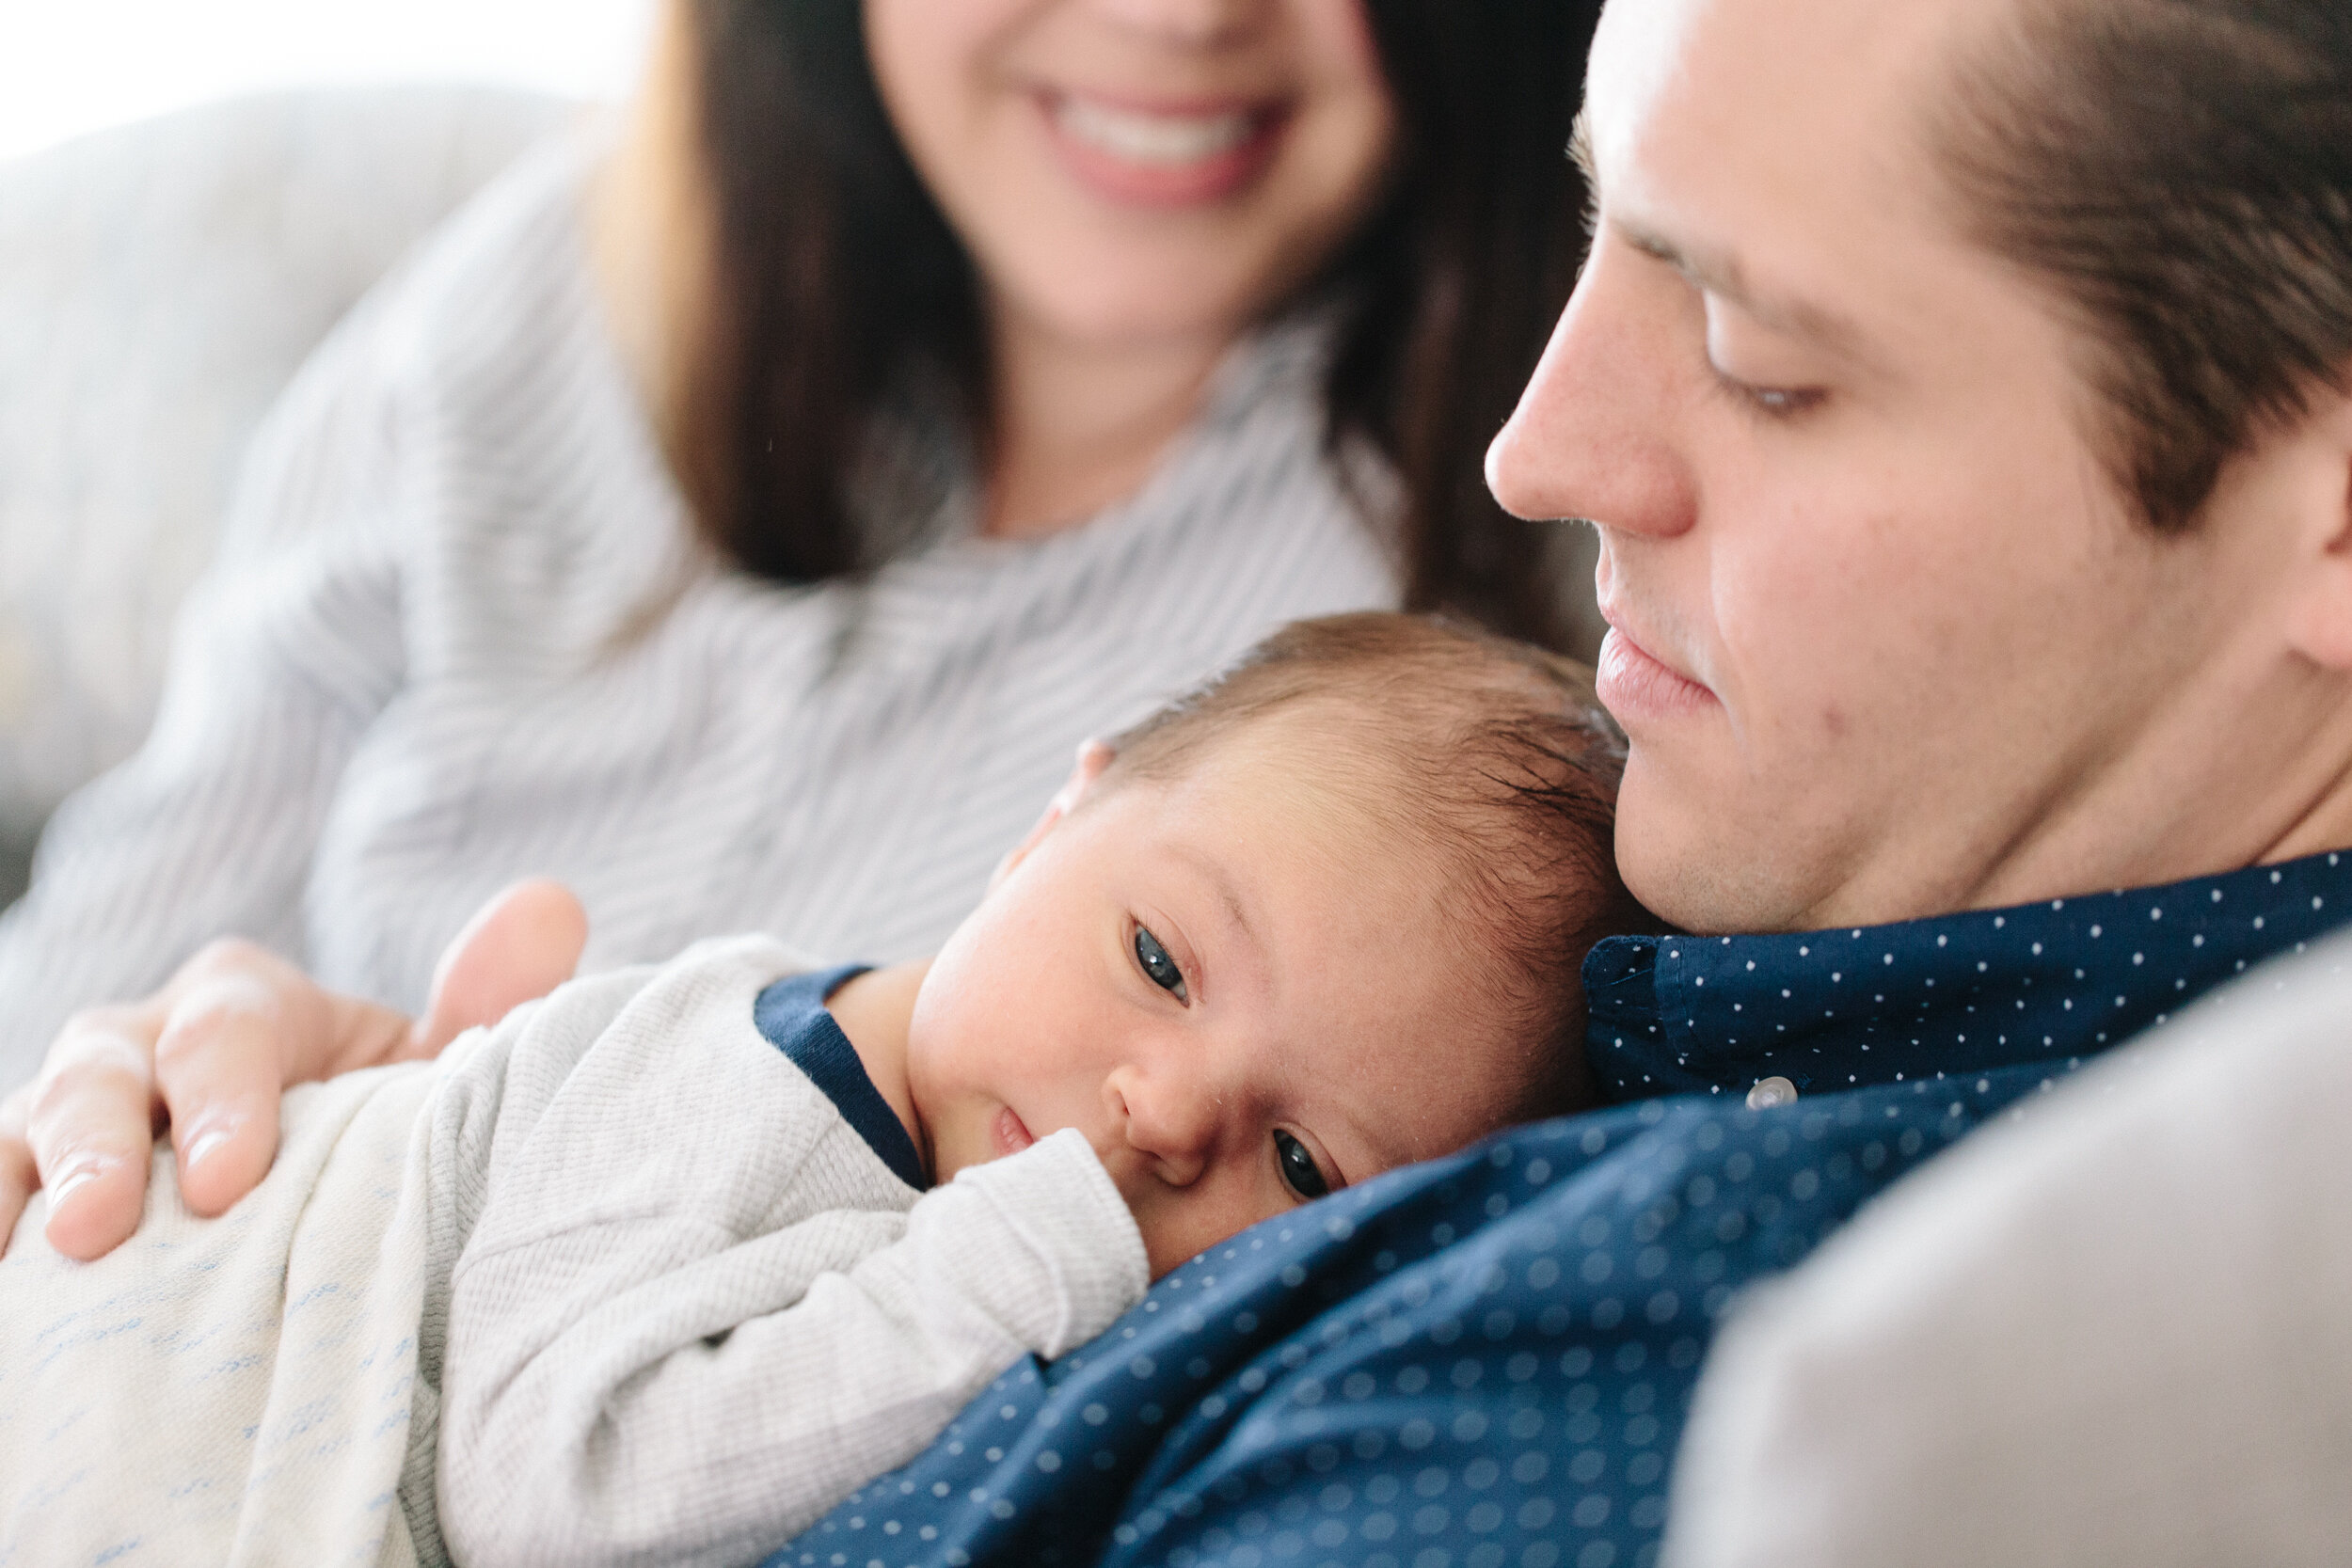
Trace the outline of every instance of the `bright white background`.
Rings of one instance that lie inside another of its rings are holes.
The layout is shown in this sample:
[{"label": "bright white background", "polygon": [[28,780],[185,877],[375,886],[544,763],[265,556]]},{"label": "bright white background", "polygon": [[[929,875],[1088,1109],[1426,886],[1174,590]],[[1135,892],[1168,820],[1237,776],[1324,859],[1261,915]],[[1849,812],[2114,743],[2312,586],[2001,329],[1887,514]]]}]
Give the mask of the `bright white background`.
[{"label": "bright white background", "polygon": [[653,0],[0,0],[0,158],[24,152],[84,133],[238,92],[327,84],[460,80],[504,84],[578,97],[617,99],[632,82],[652,14]]}]

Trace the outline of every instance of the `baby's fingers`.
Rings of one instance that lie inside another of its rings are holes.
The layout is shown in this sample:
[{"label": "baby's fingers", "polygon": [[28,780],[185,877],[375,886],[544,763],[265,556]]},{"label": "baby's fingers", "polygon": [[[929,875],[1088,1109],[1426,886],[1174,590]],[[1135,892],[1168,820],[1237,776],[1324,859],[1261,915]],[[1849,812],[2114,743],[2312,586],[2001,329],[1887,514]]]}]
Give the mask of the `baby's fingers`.
[{"label": "baby's fingers", "polygon": [[291,1051],[286,1031],[309,1021],[290,1019],[274,975],[243,973],[233,964],[215,974],[183,973],[155,1045],[155,1084],[173,1131],[181,1194],[192,1213],[219,1214],[257,1185],[270,1167],[278,1149],[279,1103]]},{"label": "baby's fingers", "polygon": [[51,1052],[48,1067],[32,1090],[25,1116],[36,1182],[49,1188],[50,1209],[45,1233],[58,1252],[86,1260],[103,1255],[132,1235],[141,1217],[152,1145],[153,1101],[149,1053],[153,1022],[136,1008],[106,1008],[81,1015],[71,1021]]}]

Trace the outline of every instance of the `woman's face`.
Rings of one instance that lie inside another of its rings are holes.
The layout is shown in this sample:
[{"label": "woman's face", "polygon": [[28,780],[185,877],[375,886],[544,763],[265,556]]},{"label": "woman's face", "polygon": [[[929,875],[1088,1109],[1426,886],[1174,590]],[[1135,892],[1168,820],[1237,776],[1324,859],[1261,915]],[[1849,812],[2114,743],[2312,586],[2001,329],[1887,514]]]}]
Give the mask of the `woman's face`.
[{"label": "woman's face", "polygon": [[1359,0],[865,0],[866,40],[884,103],[916,167],[974,255],[993,309],[1078,348],[1117,348],[1237,331],[1316,267],[1374,201],[1393,137],[1393,111]]}]

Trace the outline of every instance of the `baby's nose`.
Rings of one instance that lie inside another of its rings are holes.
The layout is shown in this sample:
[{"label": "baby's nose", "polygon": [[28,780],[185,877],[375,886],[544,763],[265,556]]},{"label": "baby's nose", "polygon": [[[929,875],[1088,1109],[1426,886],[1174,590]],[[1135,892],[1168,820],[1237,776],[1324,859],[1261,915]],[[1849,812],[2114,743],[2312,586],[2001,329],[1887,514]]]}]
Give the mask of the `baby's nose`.
[{"label": "baby's nose", "polygon": [[1106,1079],[1105,1093],[1128,1146],[1152,1162],[1161,1179],[1175,1186],[1188,1185],[1200,1177],[1216,1141],[1219,1123],[1218,1097],[1198,1082],[1175,1073],[1146,1074],[1122,1069]]}]

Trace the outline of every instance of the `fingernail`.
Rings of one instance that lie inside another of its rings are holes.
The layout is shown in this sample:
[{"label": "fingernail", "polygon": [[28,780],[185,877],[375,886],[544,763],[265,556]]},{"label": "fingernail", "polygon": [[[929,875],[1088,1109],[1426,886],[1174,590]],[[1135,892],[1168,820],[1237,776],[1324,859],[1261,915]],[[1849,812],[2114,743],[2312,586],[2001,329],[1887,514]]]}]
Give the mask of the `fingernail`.
[{"label": "fingernail", "polygon": [[228,1142],[231,1134],[230,1129],[215,1126],[200,1131],[186,1147],[182,1156],[183,1165],[192,1168],[206,1160],[211,1154]]},{"label": "fingernail", "polygon": [[91,1182],[110,1169],[112,1163],[104,1161],[86,1161],[72,1165],[51,1184],[52,1210],[64,1206],[76,1191]]}]

